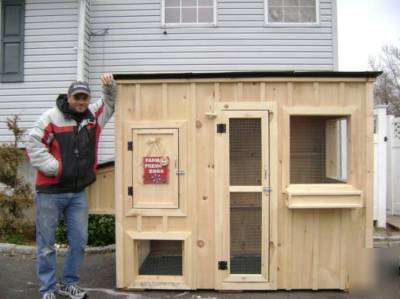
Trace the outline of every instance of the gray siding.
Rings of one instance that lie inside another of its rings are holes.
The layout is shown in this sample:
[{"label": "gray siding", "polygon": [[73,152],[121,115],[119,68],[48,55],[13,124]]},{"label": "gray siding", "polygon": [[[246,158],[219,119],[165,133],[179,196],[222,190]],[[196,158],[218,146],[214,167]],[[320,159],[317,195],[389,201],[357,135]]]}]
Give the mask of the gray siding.
[{"label": "gray siding", "polygon": [[[215,71],[250,70],[285,70],[289,69],[302,70],[333,70],[334,64],[332,19],[332,0],[320,0],[320,24],[313,26],[273,26],[264,24],[264,0],[218,0],[217,27],[189,28],[161,28],[161,0],[123,1],[92,0],[92,31],[109,28],[108,34],[101,36],[93,36],[91,40],[91,73],[95,74],[109,70],[120,73],[138,72]],[[163,34],[165,30],[169,34]]]},{"label": "gray siding", "polygon": [[69,83],[76,78],[76,63],[77,55],[76,51],[77,41],[77,0],[26,0],[25,15],[25,52],[24,67],[25,71],[24,82],[18,83],[0,83],[0,142],[10,142],[12,138],[5,124],[6,118],[14,114],[21,115],[20,125],[24,128],[30,128],[39,115],[47,109],[54,106],[56,97],[59,93],[65,93]]},{"label": "gray siding", "polygon": [[[319,24],[312,26],[273,26],[264,24],[264,0],[217,0],[217,27],[177,28],[161,28],[161,0],[91,0],[87,3],[86,54],[85,74],[91,85],[95,98],[101,96],[99,75],[104,72],[123,73],[227,71],[260,70],[333,70],[337,64],[335,0],[320,0],[320,13]],[[26,0],[25,50],[25,79],[23,83],[0,84],[0,142],[9,141],[11,137],[5,127],[5,118],[13,114],[20,114],[22,118],[21,125],[26,128],[30,127],[40,113],[53,106],[56,95],[65,91],[70,81],[76,80],[76,72],[78,21],[78,0]],[[114,152],[113,120],[103,130],[99,151],[99,161],[113,160]]]},{"label": "gray siding", "polygon": [[[109,29],[107,34],[100,36],[92,36],[90,40],[90,81],[97,96],[99,93],[98,78],[102,72],[125,73],[222,71],[257,70],[335,70],[335,35],[336,17],[334,11],[335,0],[320,0],[320,9],[319,24],[314,26],[273,26],[264,24],[264,0],[217,0],[217,27],[179,28],[161,28],[161,0],[117,0],[113,1],[103,0],[91,0],[91,31],[98,32]],[[113,159],[113,123],[111,122],[103,132],[100,153],[106,159]]]}]

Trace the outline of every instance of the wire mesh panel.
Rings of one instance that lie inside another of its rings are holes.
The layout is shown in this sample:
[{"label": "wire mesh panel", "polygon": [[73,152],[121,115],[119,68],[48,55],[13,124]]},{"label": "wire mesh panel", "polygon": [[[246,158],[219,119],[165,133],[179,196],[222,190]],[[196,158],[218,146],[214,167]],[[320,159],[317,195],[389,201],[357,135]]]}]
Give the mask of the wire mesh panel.
[{"label": "wire mesh panel", "polygon": [[311,117],[297,116],[290,118],[290,183],[323,183],[326,181],[325,172],[325,117]]},{"label": "wire mesh panel", "polygon": [[348,144],[346,129],[344,131],[337,126],[338,122],[345,122],[347,128],[347,119],[342,117],[328,116],[291,116],[290,121],[290,183],[298,184],[333,183],[343,183],[346,179],[347,169],[347,152]]},{"label": "wire mesh panel", "polygon": [[151,240],[139,240],[138,243],[139,275],[182,275],[182,263],[183,241]]},{"label": "wire mesh panel", "polygon": [[229,134],[230,176],[230,185],[235,186],[256,186],[261,184],[262,163],[261,162],[261,118],[230,118],[229,123]]},{"label": "wire mesh panel", "polygon": [[230,193],[230,200],[230,266],[232,274],[261,274],[261,256],[262,210],[262,193]]}]

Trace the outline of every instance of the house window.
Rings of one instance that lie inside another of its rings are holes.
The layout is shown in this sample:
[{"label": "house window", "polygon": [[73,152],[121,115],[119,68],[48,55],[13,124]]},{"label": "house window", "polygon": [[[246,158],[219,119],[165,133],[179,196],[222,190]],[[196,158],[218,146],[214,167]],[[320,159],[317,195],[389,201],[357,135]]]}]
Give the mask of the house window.
[{"label": "house window", "polygon": [[210,24],[214,23],[215,19],[214,15],[215,11],[215,0],[164,0],[164,24],[168,25],[171,24]]},{"label": "house window", "polygon": [[302,23],[300,24],[309,23],[317,23],[318,0],[266,0],[265,4],[267,9],[266,10],[266,15],[267,23],[287,23],[291,24]]},{"label": "house window", "polygon": [[1,3],[1,38],[0,61],[0,66],[1,82],[19,82],[23,81],[24,71],[23,63],[24,59],[24,24],[25,4],[25,0],[3,0]]},{"label": "house window", "polygon": [[348,117],[342,116],[290,116],[290,184],[346,183],[348,176],[348,137],[349,121]]}]

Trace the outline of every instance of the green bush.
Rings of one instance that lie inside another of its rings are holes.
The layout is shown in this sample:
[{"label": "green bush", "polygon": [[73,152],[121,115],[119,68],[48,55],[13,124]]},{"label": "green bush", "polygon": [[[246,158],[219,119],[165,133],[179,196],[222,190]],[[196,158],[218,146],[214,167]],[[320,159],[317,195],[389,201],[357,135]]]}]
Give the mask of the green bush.
[{"label": "green bush", "polygon": [[0,182],[2,186],[0,193],[0,239],[4,239],[8,235],[12,236],[24,234],[24,226],[30,225],[24,215],[24,211],[33,205],[33,193],[30,184],[25,181],[19,173],[19,168],[26,158],[23,152],[19,147],[19,143],[25,131],[18,126],[18,116],[15,115],[13,118],[7,118],[7,126],[14,136],[14,141],[10,143],[4,143],[0,145]]},{"label": "green bush", "polygon": [[[89,215],[88,232],[88,245],[93,246],[103,246],[113,244],[115,243],[115,220],[114,216],[110,215]],[[61,219],[56,232],[56,243],[66,244],[68,243],[67,236],[67,229],[65,223],[63,219]]]}]

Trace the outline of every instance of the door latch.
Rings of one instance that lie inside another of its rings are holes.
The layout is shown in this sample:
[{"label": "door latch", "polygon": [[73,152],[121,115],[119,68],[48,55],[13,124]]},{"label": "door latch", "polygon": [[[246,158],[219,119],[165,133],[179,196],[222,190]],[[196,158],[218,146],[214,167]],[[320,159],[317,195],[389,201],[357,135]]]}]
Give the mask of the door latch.
[{"label": "door latch", "polygon": [[178,176],[182,176],[185,175],[185,171],[183,170],[177,170],[176,173]]},{"label": "door latch", "polygon": [[271,193],[272,192],[272,188],[270,187],[263,187],[263,192],[267,193]]}]

